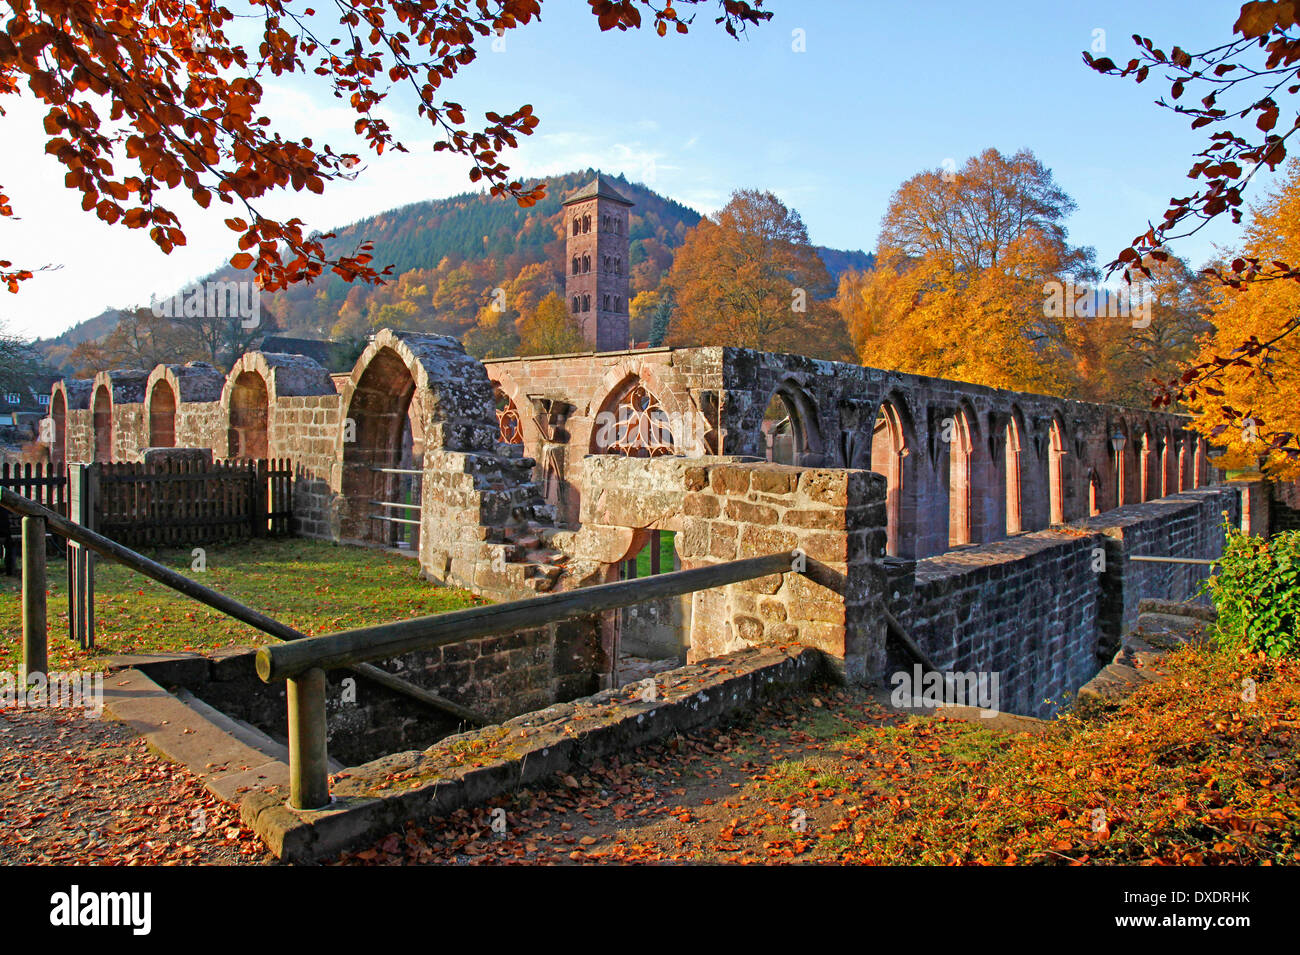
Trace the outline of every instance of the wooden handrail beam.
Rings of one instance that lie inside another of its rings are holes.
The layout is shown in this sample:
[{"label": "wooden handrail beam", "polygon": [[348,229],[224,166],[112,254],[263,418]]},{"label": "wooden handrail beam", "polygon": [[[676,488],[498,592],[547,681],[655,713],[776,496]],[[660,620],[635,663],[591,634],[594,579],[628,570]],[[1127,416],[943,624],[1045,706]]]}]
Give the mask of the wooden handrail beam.
[{"label": "wooden handrail beam", "polygon": [[[299,631],[183,575],[5,488],[0,488],[0,506],[28,517],[43,518],[49,530],[77,542],[90,550],[157,581],[193,599],[281,640],[298,641],[313,639]],[[361,665],[350,669],[371,680],[474,725],[486,725],[486,718],[475,712],[372,665]]]},{"label": "wooden handrail beam", "polygon": [[259,675],[265,682],[286,679],[316,667],[327,669],[392,657],[463,640],[536,628],[575,616],[621,608],[657,598],[677,596],[778,573],[794,572],[796,554],[790,551],[638,579],[610,583],[559,593],[340,632],[258,649],[256,666]]}]

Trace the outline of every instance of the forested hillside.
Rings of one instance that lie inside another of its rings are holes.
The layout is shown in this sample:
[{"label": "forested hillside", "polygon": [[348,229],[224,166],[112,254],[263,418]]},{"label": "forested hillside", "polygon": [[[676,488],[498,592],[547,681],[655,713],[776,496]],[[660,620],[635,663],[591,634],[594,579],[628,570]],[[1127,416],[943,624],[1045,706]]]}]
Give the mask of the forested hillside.
[{"label": "forested hillside", "polygon": [[[551,291],[563,291],[564,245],[561,206],[565,198],[596,176],[591,168],[547,179],[547,197],[529,208],[479,192],[410,204],[336,229],[336,237],[326,243],[330,253],[354,249],[363,241],[373,242],[374,263],[393,267],[386,285],[350,284],[329,273],[316,282],[261,297],[264,331],[357,342],[378,328],[413,329],[464,337],[478,335],[476,351],[481,354],[517,346],[509,333],[517,319],[530,315]],[[629,229],[632,294],[658,289],[688,231],[700,221],[700,213],[623,177],[609,177],[620,192],[635,204]],[[73,346],[92,338],[104,342],[112,330],[100,315],[93,335],[78,326],[44,344],[52,360],[68,367]],[[845,270],[870,268],[873,256],[862,252],[818,248],[834,280]],[[226,267],[208,278],[226,280],[245,277]],[[496,289],[504,314],[487,314]],[[503,338],[497,343],[482,340],[498,332]]]}]

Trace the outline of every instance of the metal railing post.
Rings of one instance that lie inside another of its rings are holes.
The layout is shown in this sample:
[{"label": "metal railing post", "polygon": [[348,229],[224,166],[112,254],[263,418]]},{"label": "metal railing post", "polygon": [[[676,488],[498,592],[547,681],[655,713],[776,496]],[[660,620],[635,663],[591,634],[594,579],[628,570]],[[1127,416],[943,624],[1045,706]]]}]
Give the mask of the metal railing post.
[{"label": "metal railing post", "polygon": [[48,645],[46,587],[46,523],[43,518],[25,515],[22,519],[22,599],[23,621],[23,686],[27,686],[30,676],[36,672],[45,677],[48,667]]},{"label": "metal railing post", "polygon": [[287,681],[289,754],[290,762],[290,804],[293,809],[307,810],[324,808],[331,802],[329,791],[325,694],[326,681],[324,670],[312,667]]}]

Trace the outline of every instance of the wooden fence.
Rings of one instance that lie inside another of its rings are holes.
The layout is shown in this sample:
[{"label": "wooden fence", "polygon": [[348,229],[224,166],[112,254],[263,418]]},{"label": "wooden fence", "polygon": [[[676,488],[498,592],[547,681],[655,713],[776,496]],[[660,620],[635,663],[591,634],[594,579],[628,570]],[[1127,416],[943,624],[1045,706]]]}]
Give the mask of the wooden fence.
[{"label": "wooden fence", "polygon": [[290,533],[292,513],[292,469],[288,459],[207,463],[195,461],[174,461],[151,465],[132,463],[92,465],[88,470],[87,479],[94,530],[129,547],[179,547],[266,536],[285,536]]},{"label": "wooden fence", "polygon": [[[0,487],[7,488],[66,517],[68,513],[68,486],[66,470],[46,462],[30,463],[6,463],[0,464]],[[21,522],[7,511],[0,511],[0,547],[3,551],[3,569],[6,576],[14,576],[17,571],[17,558],[21,548]],[[49,548],[52,556],[62,552],[61,543],[50,537]]]},{"label": "wooden fence", "polygon": [[[287,536],[291,533],[293,472],[289,459],[218,462],[212,465],[196,462],[96,464],[84,466],[85,502],[79,514],[69,514],[70,489],[67,469],[46,464],[0,464],[0,486],[135,548],[195,546],[261,536]],[[0,541],[5,575],[14,575],[22,538],[18,520],[0,510]],[[59,553],[52,539],[51,557]]]}]

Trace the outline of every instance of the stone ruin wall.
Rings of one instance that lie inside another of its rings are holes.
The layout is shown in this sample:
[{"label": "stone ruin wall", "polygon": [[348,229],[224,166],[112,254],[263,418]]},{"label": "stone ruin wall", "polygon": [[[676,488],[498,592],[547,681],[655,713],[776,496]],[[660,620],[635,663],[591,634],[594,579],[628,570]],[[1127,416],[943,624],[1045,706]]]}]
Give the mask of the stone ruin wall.
[{"label": "stone ruin wall", "polygon": [[[1129,621],[1138,596],[1185,596],[1193,581],[1124,558],[1125,550],[1213,557],[1219,520],[1237,492],[1192,492],[1112,509],[1117,498],[1110,436],[1148,437],[1149,456],[1127,447],[1124,496],[1129,502],[1215,479],[1202,441],[1190,437],[1178,416],[1026,395],[836,363],[729,348],[678,349],[476,362],[449,338],[383,331],[348,376],[330,375],[306,357],[249,353],[225,377],[206,367],[160,366],[152,372],[111,372],[54,386],[66,399],[64,459],[94,460],[93,390],[102,384],[111,391],[114,459],[137,460],[148,443],[150,390],[164,381],[177,392],[176,444],[211,449],[217,459],[255,446],[241,431],[237,381],[259,379],[265,392],[265,455],[293,460],[295,526],[303,535],[368,543],[369,499],[385,493],[371,468],[396,462],[395,435],[403,434],[423,484],[419,514],[419,560],[426,576],[503,600],[609,580],[654,530],[673,530],[680,566],[688,567],[800,547],[814,564],[809,577],[789,573],[693,596],[684,621],[692,661],[751,645],[790,642],[819,647],[852,679],[871,679],[897,665],[877,608],[887,603],[941,667],[1000,668],[1016,685],[1018,707],[1085,682],[1118,623]],[[597,635],[557,655],[555,636],[458,660],[442,655],[413,667],[454,699],[448,672],[487,708],[568,698],[609,666],[614,642],[607,622]],[[689,423],[677,455],[651,459],[601,452],[599,417],[630,387],[642,387],[672,421]],[[969,426],[971,544],[949,547],[951,452],[940,431],[957,415]],[[797,422],[793,466],[765,462],[763,413],[778,393]],[[1007,459],[1018,463],[1023,534],[1005,534]],[[517,411],[522,445],[502,443],[493,405]],[[872,442],[895,440],[888,477],[873,472]],[[1110,561],[1106,576],[1080,570],[1100,545]],[[883,405],[892,408],[894,433],[872,431]],[[1021,449],[1010,460],[1004,444],[1009,424]],[[1072,526],[1047,531],[1054,508]],[[550,654],[548,663],[527,663],[511,654]],[[556,661],[566,653],[578,663],[566,673]],[[1089,481],[1101,515],[1089,516]]]}]

